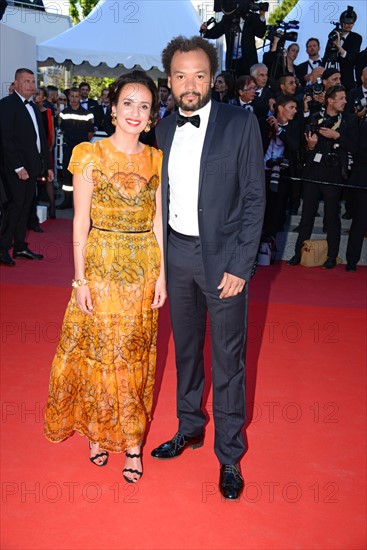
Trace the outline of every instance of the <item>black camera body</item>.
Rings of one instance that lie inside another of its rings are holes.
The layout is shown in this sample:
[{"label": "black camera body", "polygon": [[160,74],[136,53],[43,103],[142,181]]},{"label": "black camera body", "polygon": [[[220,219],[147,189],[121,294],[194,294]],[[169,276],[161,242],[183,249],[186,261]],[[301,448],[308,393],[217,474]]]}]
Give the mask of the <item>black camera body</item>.
[{"label": "black camera body", "polygon": [[330,22],[336,27],[329,33],[328,38],[329,42],[333,42],[338,39],[342,29],[341,26],[342,25],[338,22]]},{"label": "black camera body", "polygon": [[335,122],[331,119],[325,119],[320,122],[320,123],[316,120],[311,120],[307,125],[306,123],[305,129],[306,133],[312,132],[310,133],[312,134],[319,134],[320,127],[321,128],[327,128],[331,129]]},{"label": "black camera body", "polygon": [[214,11],[217,13],[232,14],[236,11],[247,12],[251,12],[253,13],[263,11],[267,12],[269,8],[269,2],[261,2],[259,3],[255,0],[214,0]]},{"label": "black camera body", "polygon": [[294,20],[287,22],[279,20],[276,25],[271,25],[267,27],[267,32],[266,37],[272,43],[275,37],[279,38],[279,46],[283,46],[286,41],[296,42],[298,38],[298,33],[294,31],[290,31],[290,29],[299,29],[299,21]]},{"label": "black camera body", "polygon": [[359,113],[363,111],[367,106],[367,99],[365,98],[355,98],[353,102],[353,106],[356,113]]}]

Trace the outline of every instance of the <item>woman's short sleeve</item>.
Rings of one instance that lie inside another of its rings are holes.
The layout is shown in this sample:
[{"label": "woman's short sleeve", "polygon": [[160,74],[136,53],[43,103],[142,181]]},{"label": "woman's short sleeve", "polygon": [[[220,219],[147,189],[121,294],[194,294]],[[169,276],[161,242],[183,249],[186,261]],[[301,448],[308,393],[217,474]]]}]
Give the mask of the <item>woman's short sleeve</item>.
[{"label": "woman's short sleeve", "polygon": [[73,174],[81,174],[85,173],[87,166],[95,162],[94,148],[93,144],[88,142],[84,142],[74,147],[68,168],[69,171]]}]

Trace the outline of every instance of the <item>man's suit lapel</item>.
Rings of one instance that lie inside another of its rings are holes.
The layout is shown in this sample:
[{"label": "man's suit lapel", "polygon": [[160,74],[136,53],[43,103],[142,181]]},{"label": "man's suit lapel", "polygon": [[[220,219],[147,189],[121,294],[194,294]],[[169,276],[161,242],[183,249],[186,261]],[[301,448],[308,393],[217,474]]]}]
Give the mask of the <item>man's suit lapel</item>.
[{"label": "man's suit lapel", "polygon": [[205,137],[203,147],[200,164],[199,183],[199,195],[202,187],[204,171],[211,144],[215,131],[216,121],[218,110],[218,102],[212,100],[211,104],[211,108]]}]

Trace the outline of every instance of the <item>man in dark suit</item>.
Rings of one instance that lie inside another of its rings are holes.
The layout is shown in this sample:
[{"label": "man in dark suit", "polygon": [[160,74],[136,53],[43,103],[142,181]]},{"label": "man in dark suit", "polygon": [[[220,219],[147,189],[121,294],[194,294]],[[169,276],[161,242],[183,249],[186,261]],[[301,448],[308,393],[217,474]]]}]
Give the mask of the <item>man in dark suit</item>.
[{"label": "man in dark suit", "polygon": [[352,31],[352,29],[357,18],[357,14],[352,10],[354,9],[343,11],[340,17],[341,30],[337,34],[337,39],[331,42],[329,39],[326,49],[323,61],[323,66],[329,67],[328,63],[332,57],[332,55],[330,58],[331,46],[337,49],[337,63],[339,64],[341,75],[341,84],[348,90],[355,88],[355,66],[357,62],[362,42],[362,36]]},{"label": "man in dark suit", "polygon": [[47,143],[43,125],[39,110],[30,99],[36,90],[34,73],[30,69],[21,68],[16,71],[14,83],[14,93],[0,101],[0,138],[2,150],[2,162],[7,194],[10,199],[6,209],[4,223],[0,240],[1,255],[0,262],[6,265],[14,267],[15,263],[8,253],[13,245],[13,258],[38,260],[44,257],[40,254],[36,254],[29,249],[25,241],[28,215],[35,192],[37,176],[47,171],[48,181],[52,181],[53,177]]},{"label": "man in dark suit", "polygon": [[256,90],[255,97],[252,103],[254,107],[254,111],[258,119],[266,118],[268,115],[270,107],[269,104],[270,99],[274,98],[274,94],[271,89],[267,86],[268,82],[268,69],[266,65],[262,63],[258,63],[251,66],[250,70],[250,74],[254,79],[256,83]]},{"label": "man in dark suit", "polygon": [[[294,97],[287,95],[281,95],[276,100],[274,116],[270,116],[267,120],[262,119],[260,123],[264,152],[264,161],[266,169],[267,200],[263,231],[264,237],[275,237],[284,222],[288,196],[290,200],[290,210],[292,214],[296,214],[300,205],[301,183],[296,180],[290,181],[288,177],[298,177],[297,169],[298,151],[301,145],[302,131],[302,121],[296,118],[297,108],[297,102]],[[280,161],[286,158],[286,163]]]},{"label": "man in dark suit", "polygon": [[312,37],[307,40],[306,45],[306,51],[308,55],[308,60],[296,66],[296,75],[299,81],[301,86],[306,86],[311,85],[315,83],[317,78],[322,76],[323,71],[322,69],[322,61],[320,57],[320,43],[318,39]]},{"label": "man in dark suit", "polygon": [[[362,84],[355,89],[351,90],[347,93],[347,104],[346,111],[354,113],[354,105],[356,100],[361,101],[362,105],[366,106],[367,100],[367,66],[362,70],[361,79]],[[364,112],[362,116],[364,116]]]},{"label": "man in dark suit", "polygon": [[252,276],[261,234],[265,202],[263,160],[260,134],[256,116],[244,109],[210,100],[214,77],[218,64],[216,49],[201,37],[186,38],[181,36],[172,40],[163,52],[163,64],[173,96],[180,110],[160,122],[156,129],[158,145],[164,152],[162,172],[162,194],[165,261],[175,346],[178,383],[177,395],[178,431],[173,438],[152,451],[152,456],[159,459],[169,459],[178,456],[188,447],[202,446],[206,418],[201,408],[204,383],[203,350],[207,309],[210,316],[212,331],[212,357],[213,409],[215,425],[215,452],[220,464],[220,490],[225,499],[238,499],[244,486],[239,464],[245,448],[242,431],[245,419],[245,354],[248,283]]},{"label": "man in dark suit", "polygon": [[[233,72],[238,76],[249,74],[251,66],[259,61],[258,60],[255,37],[263,38],[266,32],[265,10],[255,14],[249,10],[250,1],[246,0],[242,0],[235,2],[222,0],[220,3],[223,16],[219,23],[216,23],[213,28],[208,29],[207,24],[203,23],[200,29],[206,39],[216,39],[221,37],[224,33],[227,47],[226,60],[226,70]],[[240,27],[242,21],[242,33]]]},{"label": "man in dark suit", "polygon": [[94,130],[98,130],[100,122],[99,116],[100,114],[99,105],[97,101],[93,99],[89,98],[90,86],[88,82],[82,82],[79,84],[80,100],[80,106],[94,115]]}]

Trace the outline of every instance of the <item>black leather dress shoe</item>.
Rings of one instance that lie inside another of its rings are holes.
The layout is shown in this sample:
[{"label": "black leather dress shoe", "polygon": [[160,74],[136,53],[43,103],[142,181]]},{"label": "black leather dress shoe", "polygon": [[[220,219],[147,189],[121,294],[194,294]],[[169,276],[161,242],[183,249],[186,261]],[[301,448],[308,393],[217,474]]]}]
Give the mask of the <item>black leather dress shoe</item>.
[{"label": "black leather dress shoe", "polygon": [[332,268],[336,267],[336,259],[334,258],[328,257],[324,264],[322,265],[323,269],[334,269]]},{"label": "black leather dress shoe", "polygon": [[29,227],[29,229],[37,233],[42,233],[44,232],[42,228],[40,226],[37,226],[33,227]]},{"label": "black leather dress shoe", "polygon": [[294,266],[300,264],[301,258],[301,256],[297,254],[295,254],[287,263],[287,265]]},{"label": "black leather dress shoe", "polygon": [[220,473],[219,488],[222,495],[226,500],[237,500],[240,496],[243,490],[244,486],[244,481],[239,468],[237,464],[233,465],[223,464],[220,468]]},{"label": "black leather dress shoe", "polygon": [[346,271],[349,272],[356,272],[357,270],[356,264],[348,262],[345,268]]},{"label": "black leather dress shoe", "polygon": [[170,459],[175,458],[182,454],[186,448],[190,447],[194,449],[201,447],[203,444],[203,436],[195,438],[191,437],[187,437],[179,432],[177,432],[174,437],[170,440],[162,444],[151,452],[151,456],[158,459]]},{"label": "black leather dress shoe", "polygon": [[16,265],[12,258],[10,256],[8,252],[9,251],[2,251],[0,257],[0,262],[3,264],[11,267]]},{"label": "black leather dress shoe", "polygon": [[32,252],[31,250],[27,248],[21,251],[13,252],[13,258],[18,259],[22,259],[39,260],[43,259],[43,255]]}]

